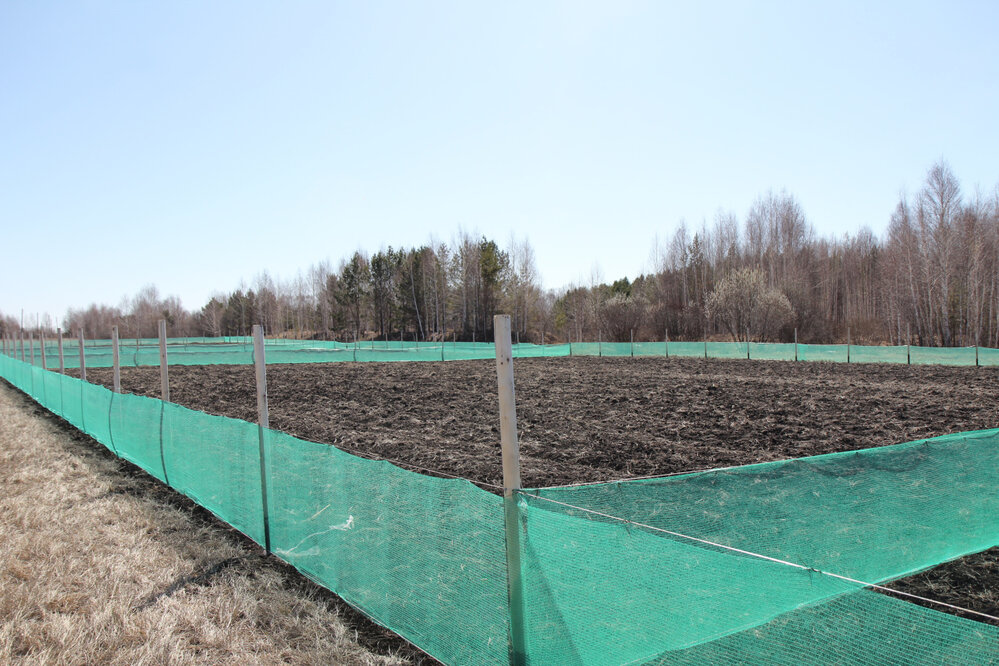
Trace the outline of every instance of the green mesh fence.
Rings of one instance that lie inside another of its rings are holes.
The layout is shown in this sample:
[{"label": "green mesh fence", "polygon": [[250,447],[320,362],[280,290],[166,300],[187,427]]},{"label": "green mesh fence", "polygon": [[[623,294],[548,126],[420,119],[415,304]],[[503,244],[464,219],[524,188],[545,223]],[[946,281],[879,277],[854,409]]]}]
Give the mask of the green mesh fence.
[{"label": "green mesh fence", "polygon": [[[832,573],[869,583],[884,582],[999,543],[999,429],[953,435],[894,446],[655,479],[523,491],[518,495],[527,664],[718,663],[826,664],[831,663],[999,663],[999,629],[872,592],[861,583],[826,574]],[[257,426],[134,395],[125,395],[0,356],[0,376],[134,464],[188,496],[259,543],[268,537],[274,554],[446,664],[508,663],[509,618],[502,499],[465,481],[429,477],[274,431],[266,431],[262,454]]]},{"label": "green mesh fence", "polygon": [[[981,347],[942,348],[934,347],[793,344],[789,343],[755,343],[735,342],[584,342],[552,345],[518,344],[513,346],[514,358],[532,358],[577,356],[715,358],[795,361],[815,361],[863,363],[930,364],[965,366],[999,366],[999,350]],[[298,363],[472,360],[496,358],[493,343],[388,341],[341,342],[272,339],[265,342],[268,363]],[[249,338],[173,338],[168,341],[170,365],[244,365],[253,363],[252,342]],[[135,339],[120,341],[120,362],[123,367],[154,366],[159,364],[158,340]],[[84,348],[87,367],[112,367],[112,352],[110,340],[86,341]],[[79,348],[77,340],[65,340],[64,345],[64,365],[68,368],[79,368]],[[58,346],[47,340],[46,353],[49,368],[58,368]],[[41,366],[41,348],[36,340],[35,365]],[[30,362],[30,353],[26,345],[26,360]]]},{"label": "green mesh fence", "polygon": [[[863,586],[817,573],[823,571],[870,583],[884,582],[999,544],[999,430],[945,436],[907,444],[658,479],[527,491],[523,497],[527,526],[527,588],[535,595],[530,604],[543,617],[558,607],[562,621],[539,633],[533,621],[531,639],[560,653],[581,655],[580,663],[595,663],[596,654],[609,650],[640,660],[659,652],[676,652],[703,642],[768,624],[778,618]],[[596,589],[621,591],[598,606],[570,602]],[[990,655],[999,655],[999,632],[973,622],[971,628],[989,638]],[[912,606],[913,622],[947,623],[934,611]],[[801,569],[727,550],[725,546],[808,567]],[[745,650],[758,643],[751,632],[739,639]],[[863,605],[888,605],[891,600],[877,594]],[[627,620],[611,627],[605,612]],[[662,605],[663,614],[650,615],[642,609]],[[631,524],[605,518],[601,514],[627,519]],[[786,616],[781,622],[800,622]],[[789,651],[788,663],[798,657]]]}]

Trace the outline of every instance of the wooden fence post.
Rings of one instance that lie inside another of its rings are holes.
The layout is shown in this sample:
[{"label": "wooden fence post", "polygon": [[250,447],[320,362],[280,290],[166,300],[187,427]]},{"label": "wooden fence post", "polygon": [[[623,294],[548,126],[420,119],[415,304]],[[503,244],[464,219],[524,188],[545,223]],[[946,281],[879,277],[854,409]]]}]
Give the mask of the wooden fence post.
[{"label": "wooden fence post", "polygon": [[634,333],[633,328],[630,333],[631,339],[630,343],[631,347],[630,352],[631,357],[634,357]]},{"label": "wooden fence post", "polygon": [[161,397],[164,402],[170,402],[170,393],[168,371],[167,338],[166,321],[161,319],[158,324],[160,363],[161,387]]},{"label": "wooden fence post", "polygon": [[598,357],[602,357],[602,331],[598,330]]},{"label": "wooden fence post", "polygon": [[848,326],[847,331],[847,363],[850,364],[851,338],[850,333],[850,329]]},{"label": "wooden fence post", "polygon": [[43,370],[47,370],[47,358],[45,346],[45,340],[44,333],[40,332],[40,349],[41,365]]},{"label": "wooden fence post", "polygon": [[266,459],[265,454],[266,433],[269,427],[269,420],[264,340],[263,329],[260,325],[253,325],[254,360],[256,383],[258,418],[259,452],[262,500],[264,538],[264,547],[267,554],[271,553],[267,491]]},{"label": "wooden fence post", "polygon": [[33,367],[35,364],[35,352],[34,343],[33,332],[29,331],[29,338],[30,358],[30,362]]},{"label": "wooden fence post", "polygon": [[63,336],[63,332],[61,328],[57,328],[58,344],[59,364],[59,368],[60,374],[65,374],[65,362],[64,357]]},{"label": "wooden fence post", "polygon": [[112,326],[112,346],[113,368],[113,390],[116,394],[121,392],[120,377],[120,361],[119,338],[118,326]]},{"label": "wooden fence post", "polygon": [[747,360],[751,360],[750,351],[750,333],[748,327],[747,330],[747,340],[746,338],[747,344]]},{"label": "wooden fence post", "polygon": [[706,337],[705,336],[704,345],[704,359],[707,360],[708,358],[708,345]]},{"label": "wooden fence post", "polygon": [[507,576],[510,620],[509,651],[510,664],[523,665],[526,660],[524,629],[524,609],[520,538],[520,525],[517,495],[521,487],[512,350],[509,315],[494,315],[494,322],[497,376],[499,396],[503,473],[503,489]]},{"label": "wooden fence post", "polygon": [[911,325],[907,325],[907,364],[911,366]]},{"label": "wooden fence post", "polygon": [[85,382],[87,380],[86,375],[85,349],[84,346],[85,340],[83,327],[78,329],[79,349],[78,348],[79,355],[79,366],[81,380]]},{"label": "wooden fence post", "polygon": [[669,341],[668,328],[666,328],[664,332],[665,332],[665,358],[669,360]]},{"label": "wooden fence post", "polygon": [[795,326],[794,333],[794,359],[796,363],[799,359],[798,352],[798,340],[797,329]]},{"label": "wooden fence post", "polygon": [[23,328],[20,332],[20,354],[22,362],[26,362],[25,349],[25,341],[24,332]]}]

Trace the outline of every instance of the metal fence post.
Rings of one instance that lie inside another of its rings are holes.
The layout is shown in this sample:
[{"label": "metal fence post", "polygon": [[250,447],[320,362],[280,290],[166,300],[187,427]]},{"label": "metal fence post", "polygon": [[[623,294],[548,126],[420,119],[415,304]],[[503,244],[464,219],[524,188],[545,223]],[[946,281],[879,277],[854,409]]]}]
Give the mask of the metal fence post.
[{"label": "metal fence post", "polygon": [[503,474],[504,517],[509,610],[510,615],[509,655],[511,664],[519,665],[526,663],[524,628],[524,609],[519,520],[517,496],[521,486],[512,350],[509,315],[494,315],[494,322],[497,376],[499,397]]}]

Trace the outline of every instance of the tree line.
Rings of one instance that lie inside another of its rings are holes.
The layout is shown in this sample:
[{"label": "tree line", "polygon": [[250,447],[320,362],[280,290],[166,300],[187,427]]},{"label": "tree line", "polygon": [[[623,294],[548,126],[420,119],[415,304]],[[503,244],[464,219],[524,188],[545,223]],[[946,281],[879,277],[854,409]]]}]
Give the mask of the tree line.
[{"label": "tree line", "polygon": [[[64,330],[83,328],[88,337],[107,337],[111,325],[118,325],[124,337],[155,337],[158,319],[166,318],[173,336],[245,335],[258,323],[270,334],[323,339],[492,340],[492,316],[499,312],[511,314],[514,334],[522,342],[609,341],[716,338],[790,341],[796,332],[802,342],[841,342],[849,333],[855,342],[903,344],[908,340],[924,346],[978,345],[999,347],[999,191],[966,197],[946,162],[933,165],[917,193],[900,197],[881,238],[866,227],[840,238],[819,237],[793,194],[771,191],[757,198],[741,222],[733,212],[721,212],[695,229],[682,222],[669,239],[655,239],[649,250],[652,270],[634,280],[623,278],[608,283],[595,278],[557,290],[543,289],[533,249],[527,240],[511,239],[504,247],[488,237],[460,231],[449,243],[433,241],[419,247],[383,249],[371,255],[357,251],[334,267],[328,261],[315,264],[289,281],[276,280],[265,271],[229,293],[218,292],[199,310],[187,311],[175,297],[162,297],[152,285],[117,306],[98,304],[66,312]],[[16,332],[21,325],[13,316],[0,316],[0,332]]]}]

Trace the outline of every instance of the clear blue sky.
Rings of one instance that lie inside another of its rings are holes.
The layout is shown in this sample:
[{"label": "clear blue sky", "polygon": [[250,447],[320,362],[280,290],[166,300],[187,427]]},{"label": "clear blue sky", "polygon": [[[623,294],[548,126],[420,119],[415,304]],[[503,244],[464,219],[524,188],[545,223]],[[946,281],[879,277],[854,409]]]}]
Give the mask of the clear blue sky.
[{"label": "clear blue sky", "polygon": [[285,279],[318,260],[340,258],[356,250],[450,238],[459,227],[506,242],[512,233],[532,241],[545,285],[554,288],[587,276],[595,264],[607,280],[647,270],[652,238],[669,236],[682,218],[694,226],[725,208],[742,218],[756,197],[772,187],[794,193],[820,233],[840,236],[866,225],[881,233],[900,192],[917,190],[932,162],[945,157],[969,193],[999,183],[999,3],[891,3],[439,2],[45,2],[5,0],[0,15],[0,311],[48,312],[60,320],[68,306],[118,302],[150,282],[198,309],[213,290],[231,289],[264,269]]}]

